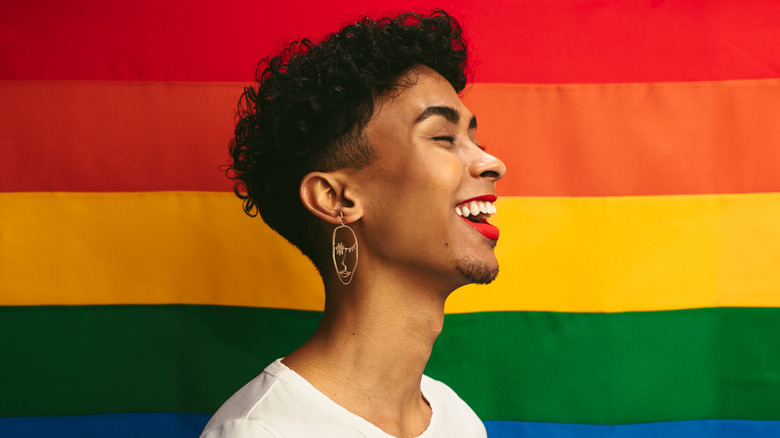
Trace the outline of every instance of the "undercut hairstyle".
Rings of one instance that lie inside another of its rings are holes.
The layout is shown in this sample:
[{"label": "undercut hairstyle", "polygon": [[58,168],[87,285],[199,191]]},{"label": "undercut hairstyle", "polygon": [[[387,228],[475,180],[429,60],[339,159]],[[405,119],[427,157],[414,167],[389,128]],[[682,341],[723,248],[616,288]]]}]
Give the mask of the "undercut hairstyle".
[{"label": "undercut hairstyle", "polygon": [[313,171],[326,172],[346,168],[361,168],[370,164],[376,155],[374,149],[364,134],[364,128],[374,114],[374,98],[403,86],[397,82],[407,72],[418,66],[426,66],[439,73],[459,92],[465,87],[467,79],[467,45],[458,22],[441,9],[426,15],[407,13],[375,19],[364,17],[315,43],[308,39],[295,41],[276,55],[261,60],[256,71],[256,85],[245,89],[239,101],[235,137],[230,143],[232,162],[225,173],[235,181],[234,192],[242,199],[245,212],[251,216],[259,214],[269,226],[297,247],[317,265],[315,251],[309,227],[315,217],[304,207],[299,195],[299,186],[304,176]]}]

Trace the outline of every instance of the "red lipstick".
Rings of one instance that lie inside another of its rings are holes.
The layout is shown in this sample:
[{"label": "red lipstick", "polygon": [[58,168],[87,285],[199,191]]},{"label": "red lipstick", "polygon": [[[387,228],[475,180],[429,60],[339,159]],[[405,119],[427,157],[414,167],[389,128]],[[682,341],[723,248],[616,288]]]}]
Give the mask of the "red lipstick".
[{"label": "red lipstick", "polygon": [[[499,228],[489,223],[484,219],[479,219],[478,222],[473,222],[465,217],[461,216],[462,220],[481,234],[487,238],[497,242],[500,233]],[[471,202],[472,201],[480,201],[495,202],[497,198],[495,195],[483,195],[477,197],[471,198],[460,203],[459,206],[462,206]]]},{"label": "red lipstick", "polygon": [[461,217],[461,219],[480,233],[489,239],[496,241],[498,240],[500,232],[497,226],[487,223],[486,221],[477,223],[469,221],[468,219]]},{"label": "red lipstick", "polygon": [[491,202],[491,203],[496,201],[498,196],[494,195],[483,195],[477,197],[471,198],[463,201],[458,205],[460,205],[473,201],[478,201],[478,200]]}]

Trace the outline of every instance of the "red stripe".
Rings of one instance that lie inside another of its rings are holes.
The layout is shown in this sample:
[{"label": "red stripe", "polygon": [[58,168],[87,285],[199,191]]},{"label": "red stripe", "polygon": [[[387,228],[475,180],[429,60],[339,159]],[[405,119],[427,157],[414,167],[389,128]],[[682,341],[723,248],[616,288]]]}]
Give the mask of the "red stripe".
[{"label": "red stripe", "polygon": [[232,186],[218,167],[228,161],[228,145],[233,128],[233,114],[242,85],[233,83],[85,82],[0,82],[0,150],[4,152],[0,165],[0,191],[146,191],[167,190],[232,191]]},{"label": "red stripe", "polygon": [[215,2],[185,0],[82,1],[9,1],[0,5],[0,79],[29,80],[52,79],[88,80],[250,81],[258,60],[287,41],[304,36],[319,37],[356,14],[389,10],[447,8],[464,22],[478,55],[477,80],[481,82],[525,83],[573,83],[691,81],[779,77],[780,71],[780,2],[773,0],[730,1],[638,2],[503,0],[486,4],[461,0],[437,1],[432,0],[387,2],[356,0],[299,3],[234,0]]}]

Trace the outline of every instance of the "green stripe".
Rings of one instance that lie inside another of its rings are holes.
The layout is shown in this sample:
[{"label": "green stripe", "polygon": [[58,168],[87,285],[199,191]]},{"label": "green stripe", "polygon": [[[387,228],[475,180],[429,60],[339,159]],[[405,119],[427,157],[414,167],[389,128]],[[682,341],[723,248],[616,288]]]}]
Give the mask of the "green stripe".
[{"label": "green stripe", "polygon": [[504,312],[452,315],[436,345],[428,368],[431,376],[447,382],[485,420],[505,420],[580,423],[614,424],[701,419],[741,419],[780,420],[780,308],[709,308],[657,312],[599,313]]},{"label": "green stripe", "polygon": [[229,395],[260,372],[270,361],[288,354],[295,346],[304,342],[317,325],[321,314],[314,312],[252,308],[178,305],[140,306],[72,306],[0,307],[0,355],[0,416],[51,416],[101,413],[166,412],[213,413]]},{"label": "green stripe", "polygon": [[[449,384],[486,420],[540,421],[609,424],[667,421],[702,418],[780,420],[780,412],[780,308],[717,308],[653,312],[613,313],[502,312],[447,315],[443,333],[436,344],[426,373]],[[121,412],[213,412],[231,393],[262,370],[267,363],[288,353],[310,335],[321,316],[315,312],[210,306],[170,305],[142,306],[0,307],[1,352],[0,371],[0,416],[42,416]]]}]

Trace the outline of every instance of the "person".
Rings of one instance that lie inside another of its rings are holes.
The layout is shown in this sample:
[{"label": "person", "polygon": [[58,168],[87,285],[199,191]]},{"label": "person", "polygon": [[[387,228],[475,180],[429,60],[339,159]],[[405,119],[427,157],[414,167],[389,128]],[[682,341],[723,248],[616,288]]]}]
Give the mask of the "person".
[{"label": "person", "polygon": [[308,341],[287,356],[276,361],[234,395],[217,411],[205,428],[202,437],[485,437],[485,427],[474,412],[447,386],[422,374],[444,322],[444,302],[455,289],[470,283],[490,283],[499,272],[494,250],[500,231],[487,220],[495,212],[495,182],[505,174],[505,166],[476,142],[476,118],[457,95],[466,86],[468,50],[460,25],[442,9],[426,14],[406,13],[375,19],[365,17],[316,43],[304,39],[294,43],[274,57],[260,61],[256,86],[244,90],[231,152],[233,159],[230,170],[247,214],[258,212],[266,223],[300,249],[316,266],[324,282],[326,301],[321,323]]}]

